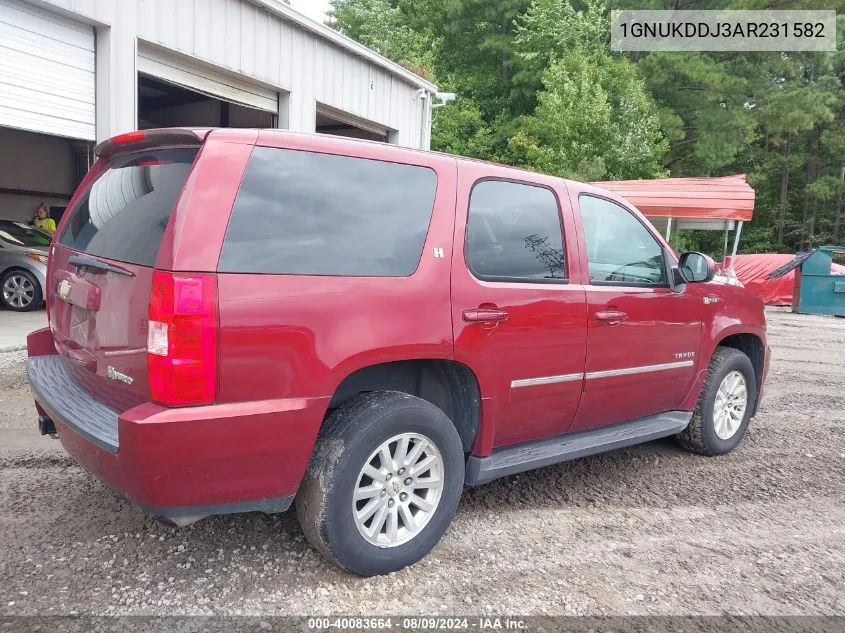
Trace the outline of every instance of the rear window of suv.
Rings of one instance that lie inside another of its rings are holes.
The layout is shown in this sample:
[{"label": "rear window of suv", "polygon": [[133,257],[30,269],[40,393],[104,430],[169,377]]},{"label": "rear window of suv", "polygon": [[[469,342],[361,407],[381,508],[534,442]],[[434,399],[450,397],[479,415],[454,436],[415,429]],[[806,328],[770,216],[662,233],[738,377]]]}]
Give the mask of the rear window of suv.
[{"label": "rear window of suv", "polygon": [[70,217],[59,238],[60,245],[92,255],[123,262],[146,266],[153,266],[159,250],[165,229],[198,150],[197,148],[153,150],[116,157],[79,200],[70,213]]},{"label": "rear window of suv", "polygon": [[428,230],[436,191],[436,174],[430,168],[368,159],[275,148],[256,147],[251,156],[231,214],[221,253],[218,272],[347,276],[409,276],[416,270]]}]

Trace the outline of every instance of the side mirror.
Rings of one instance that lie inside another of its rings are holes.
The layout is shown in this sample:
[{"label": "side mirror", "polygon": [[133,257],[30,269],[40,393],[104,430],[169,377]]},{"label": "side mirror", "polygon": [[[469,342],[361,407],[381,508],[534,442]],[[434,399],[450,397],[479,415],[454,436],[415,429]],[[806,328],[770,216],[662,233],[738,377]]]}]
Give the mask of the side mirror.
[{"label": "side mirror", "polygon": [[708,256],[698,252],[688,252],[681,255],[678,266],[678,271],[685,282],[692,283],[708,282],[713,279],[716,273],[716,269],[715,262]]}]

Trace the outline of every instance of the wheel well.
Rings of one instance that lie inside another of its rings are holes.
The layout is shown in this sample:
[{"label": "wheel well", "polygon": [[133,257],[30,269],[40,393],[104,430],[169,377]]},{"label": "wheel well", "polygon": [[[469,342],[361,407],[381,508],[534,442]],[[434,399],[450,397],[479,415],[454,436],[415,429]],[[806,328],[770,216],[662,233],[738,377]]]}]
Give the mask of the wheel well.
[{"label": "wheel well", "polygon": [[26,269],[22,267],[13,265],[7,268],[0,270],[0,277],[3,277],[9,273],[16,271],[22,271],[32,273]]},{"label": "wheel well", "polygon": [[462,441],[464,452],[470,453],[479,429],[481,400],[478,382],[473,372],[465,365],[453,361],[422,359],[390,362],[359,369],[344,379],[336,390],[329,404],[330,411],[361,393],[384,390],[400,391],[427,400],[444,411],[454,424]]},{"label": "wheel well", "polygon": [[764,346],[761,339],[753,334],[743,333],[728,336],[720,341],[717,345],[736,349],[746,354],[751,361],[755,372],[758,390],[761,385],[765,354]]},{"label": "wheel well", "polygon": [[[7,274],[18,271],[27,273],[33,277],[38,281],[38,277],[32,271],[20,266],[13,265],[0,271],[0,278],[4,278]],[[40,288],[40,281],[39,286]]]}]

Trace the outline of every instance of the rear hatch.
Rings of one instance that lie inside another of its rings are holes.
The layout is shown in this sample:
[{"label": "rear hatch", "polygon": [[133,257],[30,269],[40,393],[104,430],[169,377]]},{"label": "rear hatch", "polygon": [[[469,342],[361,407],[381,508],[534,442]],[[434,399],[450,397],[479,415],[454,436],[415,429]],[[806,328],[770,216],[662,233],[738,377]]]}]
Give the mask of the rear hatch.
[{"label": "rear hatch", "polygon": [[194,146],[148,147],[149,143],[118,149],[112,144],[104,166],[78,195],[57,235],[50,263],[49,305],[51,326],[58,350],[76,380],[97,399],[119,412],[150,399],[147,347],[148,314],[154,265],[171,215],[199,150],[200,139],[196,138]]}]

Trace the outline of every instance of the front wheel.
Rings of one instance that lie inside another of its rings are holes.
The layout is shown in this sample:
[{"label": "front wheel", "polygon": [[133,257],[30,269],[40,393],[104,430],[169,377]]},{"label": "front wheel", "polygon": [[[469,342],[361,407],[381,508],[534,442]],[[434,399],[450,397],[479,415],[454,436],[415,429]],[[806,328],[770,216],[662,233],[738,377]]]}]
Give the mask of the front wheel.
[{"label": "front wheel", "polygon": [[464,455],[460,438],[453,424],[443,411],[425,400],[400,392],[380,391],[362,395],[343,405],[329,416],[296,499],[297,514],[303,530],[312,546],[346,570],[364,576],[389,573],[405,567],[421,559],[438,543],[448,527],[456,511],[464,481]]},{"label": "front wheel", "polygon": [[675,437],[678,443],[690,451],[709,456],[729,453],[739,445],[745,435],[757,394],[755,372],[749,356],[734,348],[718,347],[712,356],[705,382],[692,418],[687,428]]}]

